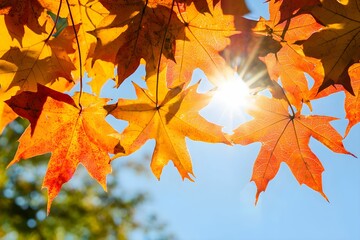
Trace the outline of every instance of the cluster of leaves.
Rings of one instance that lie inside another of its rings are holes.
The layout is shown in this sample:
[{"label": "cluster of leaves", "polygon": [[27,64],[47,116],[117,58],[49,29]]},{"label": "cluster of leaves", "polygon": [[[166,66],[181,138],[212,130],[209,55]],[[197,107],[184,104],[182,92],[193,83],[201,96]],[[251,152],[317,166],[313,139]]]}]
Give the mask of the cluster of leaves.
[{"label": "cluster of leaves", "polygon": [[[342,137],[330,124],[333,117],[300,114],[304,103],[311,108],[311,101],[339,91],[346,92],[345,106],[346,118],[350,120],[345,134],[359,121],[360,60],[360,1],[308,0],[269,0],[270,19],[249,20],[242,17],[248,11],[243,0],[65,0],[24,0],[8,1],[0,1],[0,33],[2,40],[0,51],[0,88],[1,129],[18,115],[28,119],[31,125],[19,139],[19,148],[10,165],[39,154],[52,152],[43,186],[48,189],[48,209],[63,185],[73,176],[78,164],[84,165],[90,175],[106,189],[106,175],[111,172],[110,160],[136,152],[148,139],[155,139],[156,143],[150,167],[158,179],[163,168],[171,159],[183,178],[191,179],[193,173],[191,161],[184,138],[211,143],[242,144],[261,142],[262,147],[254,165],[252,180],[256,183],[258,190],[256,200],[276,174],[282,161],[290,167],[297,180],[322,194],[322,164],[308,146],[311,136],[335,152],[350,154],[343,146]],[[223,133],[221,127],[207,121],[198,113],[211,100],[214,90],[203,94],[197,93],[198,84],[190,85],[193,70],[200,68],[215,88],[233,77],[237,71],[254,91],[246,101],[251,102],[245,110],[254,118],[239,126],[231,136]],[[136,100],[119,99],[116,104],[107,104],[108,99],[99,98],[100,89],[108,79],[113,79],[119,87],[141,64],[145,64],[147,89],[134,85],[137,96]],[[109,114],[130,123],[122,133],[116,133],[104,118]],[[92,94],[82,92],[82,76],[86,70],[91,79]],[[80,81],[80,91],[71,97],[64,93],[76,83]],[[255,93],[264,88],[271,89],[272,98]],[[306,75],[310,75],[315,82],[310,89]],[[114,158],[109,158],[109,153],[115,154]]]}]

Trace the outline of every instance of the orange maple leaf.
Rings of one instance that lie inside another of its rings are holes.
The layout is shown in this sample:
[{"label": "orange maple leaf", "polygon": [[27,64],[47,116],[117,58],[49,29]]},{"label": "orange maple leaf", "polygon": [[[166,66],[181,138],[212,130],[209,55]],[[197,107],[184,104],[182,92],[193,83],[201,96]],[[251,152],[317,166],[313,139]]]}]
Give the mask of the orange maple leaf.
[{"label": "orange maple leaf", "polygon": [[352,93],[351,81],[348,73],[348,69],[354,62],[358,62],[360,59],[360,9],[359,11],[360,0],[343,1],[348,4],[343,4],[339,1],[323,0],[321,6],[317,6],[312,9],[312,14],[321,22],[326,26],[323,30],[311,36],[304,44],[304,53],[308,56],[314,57],[320,59],[323,65],[325,76],[320,90],[324,89],[329,86],[337,83],[343,85],[345,89]]},{"label": "orange maple leaf", "polygon": [[[309,91],[308,86],[308,82],[304,73],[309,73],[313,78],[315,82],[314,87],[321,84],[323,76],[313,70],[321,63],[317,59],[306,58],[302,52],[302,48],[296,44],[307,39],[313,34],[321,30],[324,27],[316,21],[314,17],[309,14],[294,14],[287,13],[287,18],[283,19],[281,8],[285,6],[290,7],[295,7],[295,13],[299,10],[295,5],[301,5],[301,3],[292,5],[288,0],[287,2],[274,0],[269,2],[270,19],[268,20],[261,18],[257,24],[253,29],[254,33],[271,36],[273,40],[277,41],[281,47],[277,52],[271,52],[262,59],[266,63],[271,80],[278,81],[279,77],[290,101],[297,109],[301,109],[303,103],[307,103],[311,108],[309,100],[315,97],[313,91]],[[265,45],[262,45],[265,49],[269,48]]]},{"label": "orange maple leaf", "polygon": [[99,59],[111,62],[118,65],[118,86],[138,68],[141,59],[146,60],[146,68],[147,74],[154,74],[159,64],[159,60],[162,55],[169,59],[173,59],[175,48],[174,44],[177,32],[182,30],[183,26],[172,9],[156,4],[145,4],[145,2],[130,3],[126,1],[106,2],[104,6],[110,10],[110,15],[106,16],[98,26],[94,33],[98,40],[94,54],[94,60]]},{"label": "orange maple leaf", "polygon": [[186,11],[182,12],[178,10],[178,17],[182,23],[182,30],[177,32],[176,41],[176,50],[174,54],[175,61],[168,61],[168,85],[171,87],[176,86],[185,82],[185,84],[189,83],[193,72],[196,68],[200,68],[211,82],[215,84],[233,76],[233,72],[226,63],[220,52],[231,43],[229,37],[239,32],[235,30],[234,20],[234,16],[223,14],[220,4],[216,4],[213,8],[211,5],[213,1],[208,1],[207,7],[211,6],[210,13],[206,10],[199,10],[194,2],[186,7]]},{"label": "orange maple leaf", "polygon": [[275,177],[280,167],[281,162],[285,162],[290,168],[293,174],[300,184],[305,184],[319,193],[326,199],[327,198],[322,189],[322,180],[321,175],[324,169],[320,161],[308,146],[310,137],[315,138],[334,152],[353,155],[344,148],[341,135],[330,125],[330,121],[336,120],[336,118],[325,116],[312,115],[308,116],[301,115],[300,112],[294,113],[289,113],[289,107],[288,102],[283,99],[272,99],[258,95],[248,101],[252,101],[252,107],[245,109],[254,119],[239,126],[235,131],[231,138],[234,143],[245,145],[256,142],[261,142],[262,146],[253,168],[252,181],[254,181],[257,187],[256,202],[258,201],[259,194],[266,189],[268,182]]},{"label": "orange maple leaf", "polygon": [[[105,121],[106,111],[103,107],[106,103],[108,99],[100,99],[89,94],[84,93],[81,98],[82,108],[75,104],[75,101],[69,96],[50,89],[42,85],[38,85],[38,92],[23,92],[7,101],[6,102],[17,114],[28,119],[31,124],[25,131],[19,140],[20,144],[14,158],[9,165],[10,166],[24,159],[50,152],[52,153],[42,187],[48,189],[48,204],[47,208],[49,213],[52,201],[58,194],[63,184],[70,180],[79,164],[84,165],[90,175],[100,183],[102,187],[106,190],[106,175],[111,172],[110,159],[108,153],[116,153],[123,150],[119,144],[119,140],[109,135],[115,132],[109,124]],[[78,99],[78,93],[73,98]]]},{"label": "orange maple leaf", "polygon": [[220,126],[210,123],[200,116],[198,111],[207,105],[211,98],[211,94],[200,94],[196,93],[198,83],[184,90],[181,86],[170,89],[167,88],[165,75],[167,70],[165,68],[159,77],[153,76],[147,80],[148,90],[141,88],[134,84],[138,99],[134,100],[120,99],[116,105],[109,107],[110,113],[117,118],[128,121],[129,125],[120,136],[121,143],[125,150],[124,154],[120,153],[118,156],[131,154],[142,146],[148,139],[155,139],[156,144],[151,163],[151,168],[155,176],[159,179],[163,168],[171,159],[183,179],[187,178],[191,180],[189,174],[193,174],[191,160],[186,145],[185,136],[193,140],[215,143],[229,143],[222,133]]}]

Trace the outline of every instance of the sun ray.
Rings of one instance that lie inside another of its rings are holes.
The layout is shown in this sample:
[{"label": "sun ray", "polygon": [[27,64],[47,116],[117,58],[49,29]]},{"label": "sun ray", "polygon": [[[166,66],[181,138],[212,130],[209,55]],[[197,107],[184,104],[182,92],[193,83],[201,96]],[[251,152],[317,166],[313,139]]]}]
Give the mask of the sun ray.
[{"label": "sun ray", "polygon": [[245,112],[242,110],[250,104],[249,100],[250,90],[247,84],[235,73],[233,78],[227,80],[221,83],[216,89],[211,103],[217,111],[221,122],[223,122],[224,127],[224,131],[229,132],[229,133],[241,122],[245,121],[247,118]]}]

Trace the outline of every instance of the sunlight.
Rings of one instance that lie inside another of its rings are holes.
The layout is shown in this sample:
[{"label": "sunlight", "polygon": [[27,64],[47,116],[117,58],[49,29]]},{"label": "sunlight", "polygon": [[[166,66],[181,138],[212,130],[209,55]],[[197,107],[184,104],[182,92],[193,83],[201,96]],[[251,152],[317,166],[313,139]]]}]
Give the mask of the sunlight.
[{"label": "sunlight", "polygon": [[229,80],[218,86],[211,102],[211,106],[214,110],[215,117],[217,122],[224,126],[224,131],[230,133],[242,122],[248,119],[247,115],[244,110],[250,103],[248,97],[250,94],[250,90],[248,86],[242,80],[236,73],[233,78]]},{"label": "sunlight", "polygon": [[239,111],[240,108],[246,107],[248,102],[246,97],[250,95],[250,90],[246,83],[236,74],[235,74],[233,79],[231,79],[219,86],[218,87],[214,96],[213,99],[216,102],[221,106],[230,111]]}]

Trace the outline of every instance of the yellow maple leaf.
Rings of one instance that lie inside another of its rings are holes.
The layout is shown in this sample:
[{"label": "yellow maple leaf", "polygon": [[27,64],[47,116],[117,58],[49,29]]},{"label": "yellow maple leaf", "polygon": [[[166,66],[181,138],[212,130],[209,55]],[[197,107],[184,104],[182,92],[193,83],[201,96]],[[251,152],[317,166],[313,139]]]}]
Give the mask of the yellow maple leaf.
[{"label": "yellow maple leaf", "polygon": [[[67,54],[75,51],[72,46],[74,38],[74,33],[69,26],[56,37],[49,37],[48,33],[38,34],[33,32],[25,26],[25,36],[28,40],[25,44],[21,45],[13,41],[5,42],[0,48],[0,77],[1,75],[0,96],[0,100],[6,100],[22,91],[37,91],[37,84],[50,85],[62,78],[72,82],[73,78],[71,72],[76,68]],[[0,21],[0,26],[4,22]]]},{"label": "yellow maple leaf", "polygon": [[[171,159],[183,178],[191,179],[189,174],[193,174],[191,159],[186,146],[185,136],[193,140],[215,143],[229,143],[222,132],[221,127],[209,122],[199,115],[198,111],[207,105],[211,98],[211,94],[198,94],[196,91],[198,84],[185,89],[180,86],[170,89],[166,87],[166,69],[164,69],[158,78],[155,75],[147,79],[148,90],[141,88],[134,84],[138,99],[134,100],[120,99],[115,106],[109,106],[109,112],[117,118],[129,121],[129,125],[120,136],[121,143],[125,150],[125,155],[130,154],[137,150],[149,139],[155,139],[156,144],[151,163],[151,168],[156,177],[159,179],[163,168]],[[118,156],[124,155],[120,153]]]}]

